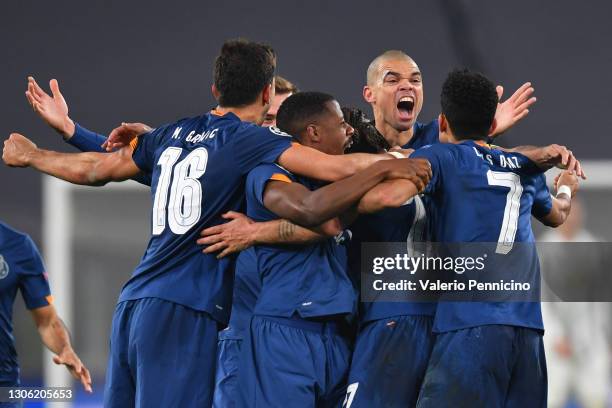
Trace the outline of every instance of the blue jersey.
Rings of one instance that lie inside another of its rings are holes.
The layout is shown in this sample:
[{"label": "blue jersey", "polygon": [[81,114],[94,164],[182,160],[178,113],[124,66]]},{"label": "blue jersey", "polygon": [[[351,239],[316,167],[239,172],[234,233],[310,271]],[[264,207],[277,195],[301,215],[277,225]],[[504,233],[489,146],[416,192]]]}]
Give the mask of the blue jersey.
[{"label": "blue jersey", "polygon": [[18,290],[20,291],[28,309],[35,309],[49,305],[52,300],[44,266],[40,255],[33,241],[26,235],[15,230],[0,221],[0,358],[0,381],[13,382],[18,381],[19,369],[13,334],[12,314],[14,301]]},{"label": "blue jersey", "polygon": [[[552,201],[543,172],[523,155],[516,153],[507,153],[481,146],[473,141],[465,141],[458,144],[437,144],[417,150],[412,156],[426,158],[431,162],[433,176],[426,189],[428,200],[428,218],[430,225],[431,241],[449,243],[472,242],[490,242],[507,247],[508,252],[514,243],[534,243],[534,237],[531,227],[531,215],[538,217],[548,214],[552,206]],[[434,323],[434,332],[443,332],[490,324],[504,324],[539,329],[544,329],[539,302],[439,302]],[[539,283],[539,267],[535,245],[526,245],[521,256],[528,256],[524,261],[533,275],[531,281]]]},{"label": "blue jersey", "polygon": [[[333,237],[310,245],[259,245],[255,247],[262,286],[254,311],[255,314],[281,317],[291,317],[297,314],[303,318],[344,314],[353,315],[356,310],[357,295],[346,269],[346,254],[343,246],[337,244]],[[247,215],[256,221],[268,221],[280,218],[264,206],[263,195],[268,181],[273,180],[288,182],[298,182],[312,189],[315,183],[297,177],[276,165],[262,165],[251,171],[246,180]]]},{"label": "blue jersey", "polygon": [[249,171],[262,163],[272,163],[291,145],[291,138],[275,128],[264,128],[242,121],[231,112],[221,116],[212,112],[198,117],[186,119],[156,129],[141,138],[133,154],[133,160],[142,171],[152,175],[152,235],[145,253],[131,278],[123,288],[119,301],[132,300],[148,297],[156,297],[211,314],[217,320],[226,324],[229,317],[234,264],[234,258],[217,260],[213,254],[203,254],[196,242],[202,229],[222,223],[221,215],[230,210],[241,211],[244,201],[244,180]]},{"label": "blue jersey", "polygon": [[[400,242],[410,240],[418,241],[422,240],[422,232],[419,228],[425,228],[425,207],[418,197],[401,207],[385,209],[379,212],[360,216],[350,227],[352,238],[348,251],[349,269],[354,279],[358,279],[360,273],[361,247],[362,242]],[[360,313],[360,321],[365,322],[401,315],[428,315],[432,316],[435,312],[435,304],[431,303],[406,301],[408,302],[362,302]],[[405,149],[417,149],[423,146],[439,142],[439,132],[438,121],[435,120],[427,124],[415,123],[413,137],[406,145],[401,147]]]},{"label": "blue jersey", "polygon": [[250,320],[261,288],[261,281],[257,263],[257,257],[254,247],[249,248],[240,252],[236,261],[233,294],[232,306],[229,326],[218,334],[220,339],[242,339],[245,333],[248,329]]}]

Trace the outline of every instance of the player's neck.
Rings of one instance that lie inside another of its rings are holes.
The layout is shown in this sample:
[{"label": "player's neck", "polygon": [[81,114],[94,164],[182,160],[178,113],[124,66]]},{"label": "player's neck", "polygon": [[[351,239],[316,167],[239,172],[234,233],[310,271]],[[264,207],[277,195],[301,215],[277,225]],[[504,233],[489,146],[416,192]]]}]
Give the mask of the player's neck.
[{"label": "player's neck", "polygon": [[412,138],[414,133],[414,129],[412,127],[405,131],[399,131],[383,121],[381,117],[379,121],[376,117],[375,124],[376,128],[384,137],[387,141],[391,147],[402,146],[406,145]]},{"label": "player's neck", "polygon": [[224,107],[218,106],[212,111],[216,114],[220,115],[224,115],[230,112],[236,115],[241,121],[254,123],[260,126],[263,121],[263,117],[260,110],[252,106],[240,107]]}]

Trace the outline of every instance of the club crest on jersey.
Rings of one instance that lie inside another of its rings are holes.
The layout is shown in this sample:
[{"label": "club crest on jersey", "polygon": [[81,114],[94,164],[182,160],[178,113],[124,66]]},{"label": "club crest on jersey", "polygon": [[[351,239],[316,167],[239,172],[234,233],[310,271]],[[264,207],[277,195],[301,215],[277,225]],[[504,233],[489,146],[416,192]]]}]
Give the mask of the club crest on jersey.
[{"label": "club crest on jersey", "polygon": [[288,137],[292,137],[292,136],[281,130],[277,127],[276,126],[272,126],[268,128],[271,132],[277,135],[282,136]]},{"label": "club crest on jersey", "polygon": [[3,279],[7,277],[9,273],[9,266],[2,255],[0,255],[0,279]]}]

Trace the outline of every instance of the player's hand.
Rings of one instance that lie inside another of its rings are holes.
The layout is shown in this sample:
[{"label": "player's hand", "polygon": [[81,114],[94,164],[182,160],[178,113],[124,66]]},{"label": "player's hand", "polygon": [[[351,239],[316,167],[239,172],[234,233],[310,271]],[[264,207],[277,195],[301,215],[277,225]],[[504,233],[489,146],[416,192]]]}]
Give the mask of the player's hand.
[{"label": "player's hand", "polygon": [[421,158],[415,159],[400,159],[379,161],[378,163],[386,167],[387,175],[387,179],[404,178],[409,180],[414,183],[418,191],[422,192],[431,179],[432,173],[431,166],[428,160]]},{"label": "player's hand", "polygon": [[548,168],[555,167],[573,172],[579,177],[586,180],[586,176],[579,161],[574,157],[573,152],[564,146],[554,144],[536,149],[531,152],[524,154],[541,167]]},{"label": "player's hand", "polygon": [[497,125],[491,136],[495,137],[504,132],[524,118],[529,112],[528,108],[536,102],[536,98],[532,97],[534,89],[529,82],[527,82],[517,89],[513,95],[501,104],[503,92],[503,86],[497,86],[496,88],[499,101],[496,112],[495,117]]},{"label": "player's hand", "polygon": [[577,192],[579,188],[579,180],[574,171],[565,170],[557,175],[554,182],[555,192],[557,192],[560,186],[565,185],[569,187],[571,191],[572,197],[573,198]]},{"label": "player's hand", "polygon": [[112,151],[129,145],[132,140],[140,135],[148,132],[152,130],[152,128],[145,124],[141,123],[122,123],[120,126],[112,130],[107,139],[101,147],[108,151]]},{"label": "player's hand", "polygon": [[81,361],[72,348],[68,347],[59,354],[54,356],[53,359],[54,363],[60,365],[65,365],[66,367],[73,377],[81,382],[84,388],[88,393],[92,393],[92,380],[89,371]]},{"label": "player's hand", "polygon": [[253,233],[251,226],[255,223],[244,214],[238,212],[230,211],[222,215],[223,218],[230,221],[225,223],[205,229],[199,234],[203,237],[197,240],[198,245],[208,245],[203,251],[205,253],[213,253],[221,251],[217,256],[218,259],[243,250],[248,248],[254,244]]},{"label": "player's hand", "polygon": [[61,134],[66,139],[72,137],[75,131],[75,125],[68,115],[68,106],[62,94],[61,94],[57,80],[53,79],[49,83],[52,95],[47,94],[36,82],[34,78],[29,76],[27,90],[25,93],[27,99],[35,112],[50,126]]},{"label": "player's hand", "polygon": [[2,158],[6,165],[13,167],[29,167],[29,155],[38,148],[31,140],[20,134],[16,133],[12,133],[8,139],[4,141],[4,145]]}]

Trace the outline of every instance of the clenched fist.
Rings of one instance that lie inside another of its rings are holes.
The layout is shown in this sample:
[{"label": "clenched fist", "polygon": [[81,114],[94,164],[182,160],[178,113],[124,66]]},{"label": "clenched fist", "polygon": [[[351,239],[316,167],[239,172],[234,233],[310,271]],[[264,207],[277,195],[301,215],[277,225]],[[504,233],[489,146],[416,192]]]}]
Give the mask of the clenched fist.
[{"label": "clenched fist", "polygon": [[29,160],[31,153],[35,151],[38,147],[31,140],[20,134],[16,133],[12,133],[8,139],[4,141],[4,145],[2,158],[6,165],[13,167],[29,167]]}]

